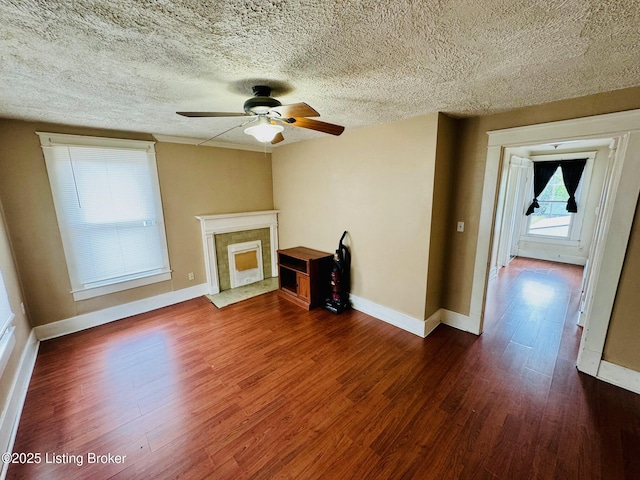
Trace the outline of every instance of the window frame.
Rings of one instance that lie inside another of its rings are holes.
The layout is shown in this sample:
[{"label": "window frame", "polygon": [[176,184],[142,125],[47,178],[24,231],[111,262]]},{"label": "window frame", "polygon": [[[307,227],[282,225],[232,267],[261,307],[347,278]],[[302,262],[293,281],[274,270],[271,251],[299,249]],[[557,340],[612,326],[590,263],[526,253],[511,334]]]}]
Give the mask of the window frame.
[{"label": "window frame", "polygon": [[[567,230],[567,235],[563,236],[559,235],[546,235],[532,232],[531,228],[533,219],[538,213],[534,211],[531,215],[527,216],[526,227],[526,235],[529,236],[539,238],[550,238],[562,240],[571,240],[575,222],[575,216],[568,212],[566,214],[569,218],[569,222]],[[542,208],[542,204],[563,204],[566,208],[567,200],[560,201],[558,200],[542,200],[538,197],[539,208]],[[554,177],[559,176],[561,182],[563,182],[561,169],[559,166],[549,181],[549,182],[545,188],[545,190],[551,186],[551,181]],[[578,203],[580,201],[582,186],[582,180],[576,192],[576,199]]]},{"label": "window frame", "polygon": [[55,192],[55,180],[48,176],[61,237],[71,286],[71,293],[75,301],[79,301],[160,282],[171,280],[171,271],[169,261],[167,244],[155,151],[155,142],[136,140],[52,133],[46,132],[35,132],[39,136],[48,172],[52,171],[54,161],[52,152],[54,148],[62,146],[129,149],[145,151],[149,168],[153,199],[156,212],[162,260],[162,267],[155,270],[138,274],[123,275],[116,278],[84,285],[79,279],[78,268],[67,228],[61,218],[62,206],[58,204],[57,196]]},{"label": "window frame", "polygon": [[[575,213],[566,212],[571,216],[568,235],[565,237],[535,234],[531,234],[529,230],[532,216],[528,216],[526,220],[523,224],[522,239],[526,241],[546,243],[561,243],[575,246],[579,245],[584,218],[584,212],[587,202],[593,168],[593,164],[596,157],[597,151],[588,151],[584,152],[576,152],[541,155],[530,155],[531,162],[567,160],[587,158],[587,160],[580,183],[576,192],[576,200],[579,212]],[[528,175],[527,188],[530,194],[527,200],[528,202],[533,195],[533,175]],[[527,207],[525,204],[523,212]]]},{"label": "window frame", "polygon": [[10,302],[8,289],[5,282],[4,277],[1,267],[0,269],[0,315],[4,318],[0,318],[0,338],[2,338],[7,329],[11,327],[15,315],[11,307]]}]

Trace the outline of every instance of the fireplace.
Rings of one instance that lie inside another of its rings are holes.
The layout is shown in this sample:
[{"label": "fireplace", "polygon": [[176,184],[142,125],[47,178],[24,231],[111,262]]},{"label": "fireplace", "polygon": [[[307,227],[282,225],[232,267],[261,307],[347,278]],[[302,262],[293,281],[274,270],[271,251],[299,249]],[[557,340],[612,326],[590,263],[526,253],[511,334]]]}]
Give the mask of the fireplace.
[{"label": "fireplace", "polygon": [[[262,276],[278,277],[276,254],[278,248],[277,219],[277,210],[215,215],[204,215],[195,217],[200,220],[202,234],[205,264],[209,294],[216,294],[227,288],[231,288],[231,261],[223,257],[233,258],[236,268],[238,259],[230,252],[229,247],[235,244],[241,244],[260,241],[261,245],[258,253],[253,257],[249,254],[240,257],[241,267],[246,270],[240,270],[239,282],[235,286],[251,283],[251,278],[255,278],[256,270],[262,268]],[[238,253],[249,253],[242,247]],[[260,231],[265,231],[264,235],[260,235]],[[267,262],[266,256],[271,258]],[[257,262],[256,268],[252,267]],[[238,277],[233,281],[238,281]]]},{"label": "fireplace", "polygon": [[230,287],[234,288],[264,280],[262,247],[260,239],[255,241],[239,243],[228,245],[228,255],[229,267]]}]

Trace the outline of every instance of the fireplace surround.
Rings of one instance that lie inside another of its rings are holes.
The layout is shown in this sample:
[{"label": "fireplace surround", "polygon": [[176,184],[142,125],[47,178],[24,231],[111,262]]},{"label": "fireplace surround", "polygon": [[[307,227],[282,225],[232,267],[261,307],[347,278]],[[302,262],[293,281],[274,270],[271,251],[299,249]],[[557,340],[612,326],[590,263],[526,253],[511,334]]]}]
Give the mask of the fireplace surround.
[{"label": "fireplace surround", "polygon": [[271,277],[278,277],[276,254],[278,247],[278,227],[277,218],[278,210],[269,210],[228,214],[206,215],[196,216],[201,225],[201,229],[208,289],[208,294],[216,294],[220,292],[220,281],[218,269],[218,263],[215,242],[215,235],[224,233],[239,232],[265,228],[269,228],[270,235],[271,269]]}]

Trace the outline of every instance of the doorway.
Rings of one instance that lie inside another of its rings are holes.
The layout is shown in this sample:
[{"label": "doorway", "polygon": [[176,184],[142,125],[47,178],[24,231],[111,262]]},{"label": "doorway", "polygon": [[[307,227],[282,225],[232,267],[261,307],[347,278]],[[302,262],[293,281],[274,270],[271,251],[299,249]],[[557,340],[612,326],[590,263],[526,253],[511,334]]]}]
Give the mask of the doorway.
[{"label": "doorway", "polygon": [[[549,144],[530,145],[517,148],[505,148],[502,163],[501,179],[495,217],[495,225],[491,261],[490,277],[494,276],[500,268],[506,266],[513,257],[518,255],[529,258],[581,265],[586,265],[597,222],[599,207],[604,200],[602,193],[613,157],[615,142],[612,138],[571,140]],[[538,206],[528,215],[524,215],[533,199],[533,165],[537,163],[571,161],[584,160],[585,164],[575,193],[577,213],[569,213],[566,208],[569,195],[565,187],[561,167],[557,168],[539,198]]]},{"label": "doorway", "polygon": [[[538,334],[556,336],[544,340],[543,346],[555,345],[563,331],[556,328],[566,322],[582,325],[580,312],[585,305],[584,291],[588,284],[590,265],[589,257],[596,249],[598,214],[605,200],[603,189],[614,158],[616,142],[611,138],[557,141],[547,144],[532,145],[515,148],[505,148],[502,160],[502,170],[495,218],[496,226],[492,246],[490,276],[484,317],[498,328],[506,322],[509,326],[517,320],[510,317],[513,309],[524,312],[524,325],[518,324],[514,337],[526,340],[528,347]],[[539,205],[529,216],[525,215],[533,197],[533,166],[535,162],[554,162],[584,160],[585,165],[575,194],[577,213],[567,213],[568,196],[559,166],[539,196]],[[510,305],[506,312],[500,308],[506,304]],[[516,264],[502,272],[515,259]]]},{"label": "doorway", "polygon": [[606,188],[607,197],[600,213],[602,220],[596,248],[591,259],[590,276],[591,290],[585,306],[585,328],[582,335],[577,362],[578,369],[593,376],[599,376],[606,334],[618,284],[640,189],[640,110],[631,111],[490,132],[481,206],[469,319],[477,333],[481,333],[483,328],[491,251],[494,228],[500,220],[496,218],[497,194],[505,149],[577,139],[614,138],[617,146]]},{"label": "doorway", "polygon": [[502,356],[530,370],[551,378],[559,358],[573,355],[573,362],[577,353],[580,331],[576,324],[580,296],[583,267],[579,265],[516,257],[490,280],[487,293],[485,331],[483,335],[489,337],[496,352],[502,350]]}]

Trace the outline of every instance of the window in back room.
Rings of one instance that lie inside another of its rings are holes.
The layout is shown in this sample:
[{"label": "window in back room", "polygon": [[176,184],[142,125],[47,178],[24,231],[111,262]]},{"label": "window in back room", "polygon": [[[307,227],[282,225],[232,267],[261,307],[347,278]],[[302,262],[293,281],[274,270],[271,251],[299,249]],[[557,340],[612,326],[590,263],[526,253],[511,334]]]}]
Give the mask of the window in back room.
[{"label": "window in back room", "polygon": [[[529,220],[527,234],[532,235],[568,238],[574,215],[568,212],[566,207],[569,195],[563,181],[561,168],[558,168],[553,175],[538,199],[539,208],[535,209],[535,212],[529,216]],[[576,200],[579,201],[579,190],[576,194]]]}]

